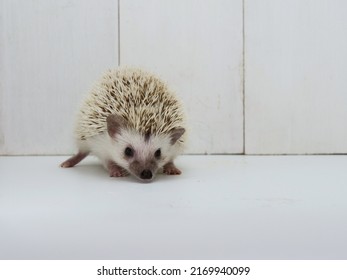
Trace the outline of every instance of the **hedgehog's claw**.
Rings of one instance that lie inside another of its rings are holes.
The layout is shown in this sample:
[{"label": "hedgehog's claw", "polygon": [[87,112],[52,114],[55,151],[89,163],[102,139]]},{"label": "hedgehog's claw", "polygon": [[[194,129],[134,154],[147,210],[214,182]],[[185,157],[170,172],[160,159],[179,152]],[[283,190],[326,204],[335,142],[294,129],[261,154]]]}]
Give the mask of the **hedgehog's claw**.
[{"label": "hedgehog's claw", "polygon": [[173,162],[170,162],[165,165],[164,165],[163,169],[163,173],[164,173],[168,175],[180,175],[181,173],[181,171],[175,166]]}]

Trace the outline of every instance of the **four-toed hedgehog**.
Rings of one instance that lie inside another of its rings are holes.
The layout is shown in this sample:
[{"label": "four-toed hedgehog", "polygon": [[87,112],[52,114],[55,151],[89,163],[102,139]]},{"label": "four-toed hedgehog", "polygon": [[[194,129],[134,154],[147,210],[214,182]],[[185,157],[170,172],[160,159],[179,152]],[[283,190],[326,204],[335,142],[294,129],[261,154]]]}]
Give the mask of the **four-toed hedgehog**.
[{"label": "four-toed hedgehog", "polygon": [[89,153],[98,157],[111,176],[118,177],[125,176],[129,173],[143,181],[151,181],[159,169],[163,168],[163,172],[167,174],[180,174],[181,172],[174,164],[174,159],[183,151],[185,139],[185,120],[182,105],[167,85],[154,75],[138,69],[123,69],[109,70],[93,88],[83,104],[78,116],[75,132],[78,149],[78,153],[62,163],[60,167],[72,167],[85,158]]}]

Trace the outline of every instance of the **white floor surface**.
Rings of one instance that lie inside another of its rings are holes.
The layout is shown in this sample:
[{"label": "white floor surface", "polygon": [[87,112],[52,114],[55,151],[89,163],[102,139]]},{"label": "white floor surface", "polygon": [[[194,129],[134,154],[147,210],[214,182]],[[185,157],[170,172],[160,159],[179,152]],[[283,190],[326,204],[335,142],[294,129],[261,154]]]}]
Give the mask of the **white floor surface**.
[{"label": "white floor surface", "polygon": [[159,175],[154,182],[147,184],[139,183],[133,178],[110,178],[95,158],[88,158],[72,169],[63,169],[57,166],[68,157],[0,157],[0,259],[347,259],[347,156],[182,156],[176,162],[183,172],[180,176]]}]

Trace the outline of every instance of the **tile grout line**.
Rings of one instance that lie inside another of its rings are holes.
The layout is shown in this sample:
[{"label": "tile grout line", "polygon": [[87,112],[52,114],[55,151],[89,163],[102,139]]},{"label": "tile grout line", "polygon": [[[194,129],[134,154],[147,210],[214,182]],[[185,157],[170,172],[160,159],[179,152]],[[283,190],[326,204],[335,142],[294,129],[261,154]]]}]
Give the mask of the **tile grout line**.
[{"label": "tile grout line", "polygon": [[119,67],[121,62],[120,59],[120,44],[121,46],[120,41],[120,0],[118,0],[118,28],[117,26],[118,30],[118,67]]},{"label": "tile grout line", "polygon": [[247,0],[242,0],[242,68],[243,66],[242,73],[242,87],[243,101],[242,99],[243,105],[243,153],[245,156],[246,152],[246,131],[245,133],[246,127],[246,123],[245,116],[246,118],[245,107],[245,84],[246,86],[245,79],[245,1]]}]

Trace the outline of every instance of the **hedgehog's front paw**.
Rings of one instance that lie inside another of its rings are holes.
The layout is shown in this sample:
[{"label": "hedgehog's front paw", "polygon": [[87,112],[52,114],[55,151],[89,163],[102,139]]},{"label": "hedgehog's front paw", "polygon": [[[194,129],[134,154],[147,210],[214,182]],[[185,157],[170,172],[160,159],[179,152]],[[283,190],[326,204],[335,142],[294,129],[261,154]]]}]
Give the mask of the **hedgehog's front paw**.
[{"label": "hedgehog's front paw", "polygon": [[121,170],[115,170],[109,171],[110,177],[124,177],[130,174],[124,169]]},{"label": "hedgehog's front paw", "polygon": [[170,162],[165,165],[164,165],[163,169],[163,173],[164,173],[168,175],[180,175],[181,173],[181,171],[175,166],[173,162]]},{"label": "hedgehog's front paw", "polygon": [[123,168],[119,166],[115,163],[111,161],[109,161],[108,165],[108,169],[110,177],[124,177],[128,175],[129,173]]}]

